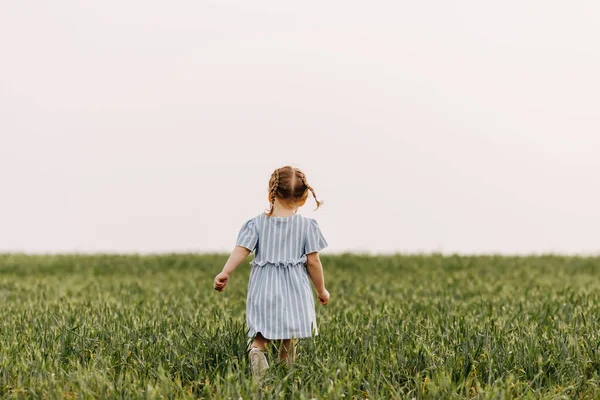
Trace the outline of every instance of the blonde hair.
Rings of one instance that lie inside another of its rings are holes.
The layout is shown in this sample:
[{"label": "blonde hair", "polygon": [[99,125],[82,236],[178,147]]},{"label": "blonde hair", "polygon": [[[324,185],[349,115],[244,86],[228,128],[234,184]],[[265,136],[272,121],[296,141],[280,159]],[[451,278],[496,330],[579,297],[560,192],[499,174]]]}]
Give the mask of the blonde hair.
[{"label": "blonde hair", "polygon": [[324,203],[317,199],[314,189],[307,183],[306,176],[300,169],[289,166],[285,166],[275,170],[272,174],[269,183],[269,194],[270,208],[267,213],[270,217],[273,212],[276,198],[283,202],[295,204],[301,204],[305,202],[308,196],[308,192],[311,192],[317,205],[317,209]]}]

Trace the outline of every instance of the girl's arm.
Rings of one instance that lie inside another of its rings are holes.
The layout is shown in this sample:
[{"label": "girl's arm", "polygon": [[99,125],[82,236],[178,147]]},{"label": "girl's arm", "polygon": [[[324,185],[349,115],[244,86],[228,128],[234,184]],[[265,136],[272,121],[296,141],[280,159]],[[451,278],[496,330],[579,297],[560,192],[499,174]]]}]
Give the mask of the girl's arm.
[{"label": "girl's arm", "polygon": [[244,247],[240,246],[236,246],[233,250],[223,268],[222,272],[218,274],[215,278],[214,285],[215,290],[222,292],[226,286],[228,282],[230,274],[247,258],[251,251]]},{"label": "girl's arm", "polygon": [[319,256],[318,252],[315,252],[307,254],[307,270],[310,277],[317,292],[320,303],[324,305],[328,303],[330,296],[328,292],[325,287],[323,271],[321,262]]}]

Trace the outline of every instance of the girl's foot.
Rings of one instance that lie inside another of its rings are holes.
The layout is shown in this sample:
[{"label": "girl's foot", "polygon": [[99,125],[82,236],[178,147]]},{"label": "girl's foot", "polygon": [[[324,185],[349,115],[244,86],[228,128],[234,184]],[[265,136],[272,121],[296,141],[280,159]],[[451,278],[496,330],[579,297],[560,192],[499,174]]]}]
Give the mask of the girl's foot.
[{"label": "girl's foot", "polygon": [[252,368],[252,372],[255,378],[261,378],[269,367],[268,362],[264,353],[260,349],[256,348],[252,348],[249,352],[249,356]]}]

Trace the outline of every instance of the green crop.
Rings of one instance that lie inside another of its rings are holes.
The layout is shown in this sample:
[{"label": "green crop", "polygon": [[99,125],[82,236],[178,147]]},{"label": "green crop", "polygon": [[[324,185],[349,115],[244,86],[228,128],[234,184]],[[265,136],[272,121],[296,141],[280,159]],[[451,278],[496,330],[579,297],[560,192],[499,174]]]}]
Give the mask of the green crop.
[{"label": "green crop", "polygon": [[503,399],[521,398],[600,398],[600,258],[547,256],[525,257],[400,256],[330,255],[321,256],[332,301],[326,306],[316,305],[320,336],[300,342],[297,362],[290,368],[276,363],[276,348],[269,355],[271,367],[261,384],[252,379],[246,355],[245,298],[250,266],[240,266],[232,276],[225,293],[213,291],[212,282],[228,256],[212,254],[203,255],[92,255],[36,256],[0,254],[0,398],[281,398],[318,399],[459,398]]}]

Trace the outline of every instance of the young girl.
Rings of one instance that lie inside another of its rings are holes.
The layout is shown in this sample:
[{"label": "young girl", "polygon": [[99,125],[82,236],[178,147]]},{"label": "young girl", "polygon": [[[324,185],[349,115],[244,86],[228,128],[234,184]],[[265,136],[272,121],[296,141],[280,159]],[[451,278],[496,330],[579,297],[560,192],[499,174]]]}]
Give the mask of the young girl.
[{"label": "young girl", "polygon": [[331,297],[325,287],[322,267],[318,252],[328,245],[316,221],[298,214],[298,208],[305,204],[310,190],[319,208],[321,204],[317,199],[303,172],[296,168],[285,166],[274,171],[269,182],[269,195],[270,209],[244,223],[239,233],[235,247],[222,270],[215,278],[214,288],[221,292],[225,289],[231,273],[244,261],[251,252],[255,251],[248,287],[246,314],[249,336],[254,339],[250,347],[249,355],[254,375],[259,376],[269,367],[264,352],[268,343],[273,339],[281,342],[279,357],[282,361],[291,362],[295,356],[297,339],[318,335],[313,296],[309,280],[314,284],[320,303],[326,305]]}]

